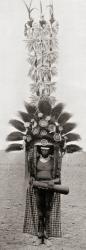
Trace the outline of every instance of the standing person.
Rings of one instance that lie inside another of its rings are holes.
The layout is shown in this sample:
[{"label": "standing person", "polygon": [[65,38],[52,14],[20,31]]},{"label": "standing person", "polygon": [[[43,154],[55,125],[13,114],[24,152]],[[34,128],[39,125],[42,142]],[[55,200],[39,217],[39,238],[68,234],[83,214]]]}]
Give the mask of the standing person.
[{"label": "standing person", "polygon": [[[53,189],[55,179],[53,179],[54,175],[54,158],[51,154],[51,150],[50,147],[46,147],[42,146],[40,148],[40,154],[37,160],[35,175],[33,177],[35,178],[32,178],[38,182],[38,186],[35,190],[36,199],[37,203],[38,217],[38,238],[43,238],[41,237],[48,238],[47,230],[47,226],[49,222],[50,214],[50,210],[52,209],[54,192],[53,193],[52,187]],[[47,190],[45,187],[39,187],[39,183],[44,184],[44,185],[47,184]],[[58,176],[56,174],[56,182],[57,184],[60,183],[60,180]],[[51,187],[50,190],[48,188]],[[31,184],[31,179],[30,182]]]},{"label": "standing person", "polygon": [[[53,193],[54,192],[43,189],[38,188],[40,189],[37,190],[36,196],[37,194],[37,199],[38,217],[38,237],[41,238],[44,236],[45,238],[49,238],[48,237],[46,230],[46,226],[49,220],[50,210],[52,206],[52,203]],[[50,155],[50,148],[48,147],[41,147],[41,153],[39,159],[37,163],[36,173],[36,177],[37,181],[44,182],[48,184],[53,186],[54,184],[52,180],[53,176],[53,160]]]},{"label": "standing person", "polygon": [[[61,214],[60,207],[61,203],[60,196],[61,193],[66,194],[69,192],[60,186],[62,185],[53,185],[56,184],[61,184],[61,168],[62,158],[65,152],[70,153],[80,151],[81,149],[78,145],[69,143],[80,139],[79,135],[71,132],[76,126],[76,124],[68,121],[71,117],[71,114],[63,111],[64,107],[64,103],[58,103],[53,93],[56,91],[56,86],[57,80],[55,80],[57,71],[57,63],[58,53],[57,49],[58,39],[57,41],[58,24],[54,17],[53,3],[49,5],[50,13],[50,17],[48,21],[43,13],[42,4],[40,0],[40,17],[37,23],[32,16],[32,12],[35,8],[32,7],[32,0],[30,0],[29,6],[25,3],[28,13],[28,20],[25,26],[25,41],[28,49],[29,75],[31,79],[30,86],[32,94],[31,95],[31,102],[25,102],[26,112],[19,111],[20,120],[19,119],[12,119],[8,122],[17,130],[12,132],[7,137],[7,141],[12,142],[7,146],[6,152],[25,150],[25,177],[30,178],[27,188],[26,199],[26,205],[24,221],[23,232],[38,236],[40,238],[47,238],[47,233],[49,237],[61,237]],[[54,151],[52,156],[50,150],[50,148],[52,144]],[[40,148],[40,154],[38,156],[36,151],[39,146]]]},{"label": "standing person", "polygon": [[[53,192],[54,182],[60,185],[60,173],[58,167],[58,163],[54,158],[54,147],[49,145],[44,146],[42,145],[40,146],[38,145],[34,147],[34,149],[32,154],[33,155],[29,154],[28,163],[28,169],[30,174],[29,187],[27,188],[26,201],[26,206],[24,223],[23,232],[32,233],[30,234],[37,235],[39,239],[46,238],[52,236],[60,237],[61,231],[60,224],[61,226],[60,215],[60,195],[57,193]],[[34,182],[38,182],[38,186],[34,187]],[[35,161],[34,160],[34,154],[36,148]],[[57,166],[56,170],[55,166]]]}]

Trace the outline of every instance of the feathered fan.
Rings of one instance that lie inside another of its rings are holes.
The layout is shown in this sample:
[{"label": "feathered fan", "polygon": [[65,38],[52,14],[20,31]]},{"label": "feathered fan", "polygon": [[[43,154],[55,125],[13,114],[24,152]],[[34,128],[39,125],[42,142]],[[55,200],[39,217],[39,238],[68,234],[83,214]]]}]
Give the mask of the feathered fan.
[{"label": "feathered fan", "polygon": [[34,114],[35,114],[37,109],[35,105],[32,105],[26,102],[25,103],[25,107],[27,111],[28,112],[30,117],[33,118]]},{"label": "feathered fan", "polygon": [[18,112],[20,116],[24,122],[30,122],[31,116],[27,113],[20,111]]},{"label": "feathered fan", "polygon": [[67,145],[66,149],[67,153],[72,153],[77,152],[82,150],[82,148],[80,146],[73,144],[69,145]]},{"label": "feathered fan", "polygon": [[5,151],[8,152],[14,151],[18,151],[23,150],[23,145],[21,144],[14,143],[16,144],[11,144],[7,147]]},{"label": "feathered fan", "polygon": [[64,104],[62,103],[60,103],[56,105],[52,110],[51,114],[54,118],[55,116],[55,119],[59,119],[58,118],[63,110],[64,106]]},{"label": "feathered fan", "polygon": [[40,112],[47,116],[51,114],[51,104],[49,100],[47,99],[41,99],[39,102],[38,107]]},{"label": "feathered fan", "polygon": [[25,132],[25,128],[24,123],[20,121],[15,119],[11,119],[9,122],[12,126],[22,132]]},{"label": "feathered fan", "polygon": [[67,140],[66,138],[66,142],[76,141],[80,140],[80,135],[75,133],[68,133],[70,134],[66,134]]},{"label": "feathered fan", "polygon": [[65,113],[62,113],[58,119],[58,123],[61,125],[63,125],[73,116],[69,113],[67,112],[63,112]]},{"label": "feathered fan", "polygon": [[62,134],[66,134],[73,130],[75,127],[76,129],[76,123],[66,123],[63,127],[63,129]]},{"label": "feathered fan", "polygon": [[6,140],[9,141],[18,141],[23,140],[23,138],[24,134],[20,132],[13,132],[8,135]]}]

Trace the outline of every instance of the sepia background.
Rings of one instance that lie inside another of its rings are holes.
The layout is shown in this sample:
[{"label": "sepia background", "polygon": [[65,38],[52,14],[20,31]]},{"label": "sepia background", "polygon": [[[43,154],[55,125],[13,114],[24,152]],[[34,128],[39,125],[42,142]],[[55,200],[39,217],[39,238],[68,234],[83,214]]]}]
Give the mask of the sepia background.
[{"label": "sepia background", "polygon": [[[30,93],[29,86],[30,80],[27,75],[28,74],[27,51],[24,39],[24,25],[28,17],[26,8],[22,0],[0,0],[0,150],[0,228],[0,250],[38,250],[37,243],[33,237],[22,233],[24,217],[25,207],[26,190],[24,177],[25,173],[25,162],[24,153],[19,152],[15,153],[5,153],[6,143],[5,139],[11,128],[8,123],[9,119],[16,118],[18,110],[24,110],[24,100],[29,100]],[[53,0],[54,6],[55,16],[59,23],[58,40],[58,62],[57,67],[58,71],[57,80],[57,100],[65,103],[65,109],[73,114],[72,121],[77,122],[77,133],[80,133],[81,137],[79,144],[83,147],[83,151],[86,151],[86,72],[86,0]],[[39,249],[62,250],[86,250],[86,171],[86,152],[81,152],[71,155],[65,155],[62,166],[62,183],[68,185],[70,191],[68,196],[61,196],[62,203],[61,207],[62,227],[62,239],[51,239],[51,247],[45,246],[39,246]],[[42,0],[45,15],[48,17],[48,10],[45,6],[49,4],[49,0]],[[39,9],[39,0],[33,0],[33,6]],[[34,15],[37,19],[39,11],[35,10]]]}]

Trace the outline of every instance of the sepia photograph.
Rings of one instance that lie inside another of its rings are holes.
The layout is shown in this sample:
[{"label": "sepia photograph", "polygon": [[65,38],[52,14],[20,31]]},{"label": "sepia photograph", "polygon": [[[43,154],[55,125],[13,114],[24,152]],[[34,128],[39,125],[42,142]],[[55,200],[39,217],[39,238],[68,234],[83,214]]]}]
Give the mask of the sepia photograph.
[{"label": "sepia photograph", "polygon": [[0,250],[73,250],[86,250],[86,119],[85,115],[86,111],[86,0],[4,0],[0,0]]}]

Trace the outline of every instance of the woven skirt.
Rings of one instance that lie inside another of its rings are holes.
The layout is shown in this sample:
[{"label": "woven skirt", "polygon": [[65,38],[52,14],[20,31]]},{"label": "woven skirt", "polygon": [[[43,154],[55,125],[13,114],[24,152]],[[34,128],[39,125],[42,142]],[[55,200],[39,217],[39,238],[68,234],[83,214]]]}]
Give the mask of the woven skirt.
[{"label": "woven skirt", "polygon": [[[27,187],[26,198],[25,216],[24,219],[23,232],[26,233],[31,234],[36,236],[38,233],[38,218],[37,201],[37,190],[33,189],[31,185],[28,189]],[[48,222],[46,230],[49,237],[61,237],[61,204],[60,194],[54,192],[53,195],[52,206],[50,210],[49,222]]]}]

